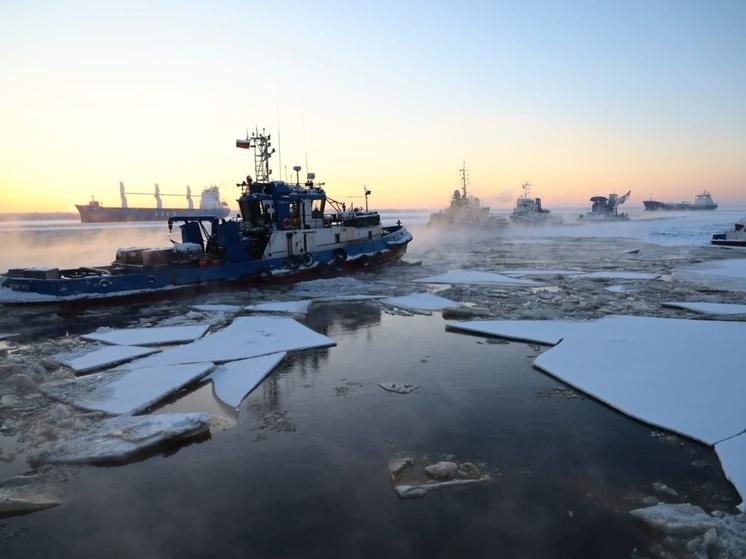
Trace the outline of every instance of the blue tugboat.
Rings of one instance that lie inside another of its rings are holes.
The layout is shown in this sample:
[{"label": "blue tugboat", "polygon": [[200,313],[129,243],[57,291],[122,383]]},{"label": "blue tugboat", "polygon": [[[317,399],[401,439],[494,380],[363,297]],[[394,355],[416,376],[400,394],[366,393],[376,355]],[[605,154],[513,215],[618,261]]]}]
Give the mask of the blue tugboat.
[{"label": "blue tugboat", "polygon": [[0,304],[46,303],[133,296],[206,285],[265,283],[275,281],[294,281],[316,277],[325,277],[351,269],[363,269],[397,262],[405,253],[412,236],[403,225],[383,226],[378,212],[367,210],[367,198],[371,191],[365,190],[366,208],[351,208],[328,197],[321,184],[314,184],[315,175],[310,172],[304,185],[299,180],[300,167],[296,167],[296,184],[270,179],[269,161],[272,154],[270,136],[257,131],[245,140],[236,140],[236,148],[254,149],[255,179],[249,176],[241,183],[242,193],[238,201],[241,216],[228,220],[213,216],[175,216],[168,219],[169,232],[177,225],[182,237],[167,248],[121,248],[110,265],[67,269],[39,268],[12,269],[0,276]]}]

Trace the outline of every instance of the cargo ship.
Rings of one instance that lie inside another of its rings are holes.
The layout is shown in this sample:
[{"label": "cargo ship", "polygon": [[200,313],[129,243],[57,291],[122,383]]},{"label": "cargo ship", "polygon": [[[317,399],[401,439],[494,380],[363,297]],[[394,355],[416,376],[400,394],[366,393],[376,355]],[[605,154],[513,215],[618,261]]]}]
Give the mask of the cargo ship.
[{"label": "cargo ship", "polygon": [[231,212],[227,203],[221,200],[218,186],[205,187],[201,194],[199,208],[195,208],[191,195],[191,189],[187,185],[187,208],[163,208],[161,196],[176,196],[172,194],[161,194],[157,183],[155,187],[156,208],[129,207],[123,183],[120,182],[121,207],[106,207],[94,199],[86,204],[76,204],[82,223],[123,222],[158,221],[166,221],[171,217],[177,216],[198,217],[213,216],[219,218],[226,218]]},{"label": "cargo ship", "polygon": [[651,211],[678,211],[701,210],[715,210],[719,205],[712,200],[711,195],[705,190],[703,193],[695,195],[695,202],[666,203],[652,200],[643,201],[646,210]]}]

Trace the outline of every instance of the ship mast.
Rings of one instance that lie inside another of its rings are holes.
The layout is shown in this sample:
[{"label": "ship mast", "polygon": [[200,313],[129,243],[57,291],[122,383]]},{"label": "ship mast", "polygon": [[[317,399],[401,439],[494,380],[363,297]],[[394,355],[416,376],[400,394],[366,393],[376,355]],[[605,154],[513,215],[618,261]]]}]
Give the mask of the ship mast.
[{"label": "ship mast", "polygon": [[467,170],[465,166],[465,162],[463,162],[463,166],[459,171],[461,175],[462,186],[463,194],[463,198],[466,199],[467,197]]},{"label": "ship mast", "polygon": [[271,171],[269,167],[269,160],[275,149],[271,147],[271,135],[265,135],[264,129],[261,134],[257,131],[251,133],[250,137],[247,132],[246,140],[236,140],[236,147],[245,149],[254,148],[255,170],[255,178],[256,182],[266,183],[270,181]]}]

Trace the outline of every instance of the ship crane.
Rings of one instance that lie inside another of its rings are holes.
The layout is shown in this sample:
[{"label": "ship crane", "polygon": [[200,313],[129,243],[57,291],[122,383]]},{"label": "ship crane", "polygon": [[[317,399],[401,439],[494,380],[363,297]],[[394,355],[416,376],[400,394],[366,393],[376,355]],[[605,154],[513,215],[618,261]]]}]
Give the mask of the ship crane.
[{"label": "ship crane", "polygon": [[[161,193],[158,184],[155,184],[154,194],[149,193],[129,192],[126,194],[137,195],[154,195],[156,201],[157,209],[162,211],[162,203],[161,196],[184,196],[180,194]],[[128,207],[125,193],[124,184],[120,181],[120,195],[122,203],[122,208],[126,208]],[[191,195],[191,188],[187,185],[186,189],[187,191],[186,196],[189,210],[194,210],[193,201]]]},{"label": "ship crane", "polygon": [[612,200],[609,201],[612,202],[612,210],[615,215],[616,215],[618,206],[622,205],[629,197],[631,194],[631,190],[625,194]]}]

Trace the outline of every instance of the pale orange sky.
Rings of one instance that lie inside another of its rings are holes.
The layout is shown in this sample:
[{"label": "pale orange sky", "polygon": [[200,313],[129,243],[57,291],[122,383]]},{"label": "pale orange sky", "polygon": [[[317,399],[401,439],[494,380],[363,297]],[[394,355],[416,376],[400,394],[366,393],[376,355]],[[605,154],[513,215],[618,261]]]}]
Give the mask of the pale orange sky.
[{"label": "pale orange sky", "polygon": [[[249,151],[235,149],[235,140],[256,126],[272,133],[278,153],[272,159],[275,178],[285,178],[295,164],[314,172],[334,199],[354,201],[367,185],[372,208],[443,208],[460,183],[459,170],[466,163],[471,192],[492,208],[511,208],[525,181],[548,208],[586,206],[591,196],[633,191],[627,205],[642,206],[642,200],[687,201],[706,188],[720,205],[746,204],[746,4],[723,1],[635,2],[619,6],[536,1],[512,5],[474,1],[460,7],[417,2],[321,3],[283,2],[261,6],[219,1],[206,5],[194,2],[44,5],[8,0],[0,5],[0,212],[75,211],[74,205],[95,198],[105,205],[119,206],[119,181],[131,192],[152,192],[156,182],[163,193],[178,194],[215,184],[235,209],[236,183],[254,170]],[[151,196],[130,196],[130,206],[155,204]]]}]

